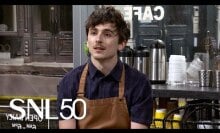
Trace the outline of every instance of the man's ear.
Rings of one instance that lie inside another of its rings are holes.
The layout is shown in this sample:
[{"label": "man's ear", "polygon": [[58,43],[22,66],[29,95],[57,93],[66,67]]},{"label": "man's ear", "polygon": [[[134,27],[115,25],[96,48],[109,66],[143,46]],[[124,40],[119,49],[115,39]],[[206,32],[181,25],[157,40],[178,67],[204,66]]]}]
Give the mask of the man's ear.
[{"label": "man's ear", "polygon": [[127,42],[128,41],[124,41],[118,45],[118,50],[120,51],[126,46]]},{"label": "man's ear", "polygon": [[88,45],[88,41],[86,41],[86,46],[89,47]]}]

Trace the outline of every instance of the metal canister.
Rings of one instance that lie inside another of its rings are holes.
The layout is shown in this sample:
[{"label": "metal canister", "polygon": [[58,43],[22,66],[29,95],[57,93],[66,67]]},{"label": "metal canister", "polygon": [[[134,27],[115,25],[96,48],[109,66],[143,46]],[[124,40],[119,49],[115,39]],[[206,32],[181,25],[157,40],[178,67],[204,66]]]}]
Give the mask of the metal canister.
[{"label": "metal canister", "polygon": [[118,56],[119,54],[119,59],[123,62],[127,64],[132,67],[133,67],[133,50],[129,47],[131,46],[125,46],[123,50],[119,51]]},{"label": "metal canister", "polygon": [[213,71],[211,70],[200,70],[199,73],[199,86],[202,87],[212,87],[213,75]]},{"label": "metal canister", "polygon": [[157,39],[156,41],[155,39],[150,47],[150,53],[149,70],[149,74],[150,80],[152,84],[165,84],[166,82],[166,52],[165,43],[161,40]]},{"label": "metal canister", "polygon": [[140,46],[136,48],[134,52],[134,66],[133,64],[134,68],[135,68],[141,72],[148,75],[149,73],[149,52],[148,48],[143,46]]}]

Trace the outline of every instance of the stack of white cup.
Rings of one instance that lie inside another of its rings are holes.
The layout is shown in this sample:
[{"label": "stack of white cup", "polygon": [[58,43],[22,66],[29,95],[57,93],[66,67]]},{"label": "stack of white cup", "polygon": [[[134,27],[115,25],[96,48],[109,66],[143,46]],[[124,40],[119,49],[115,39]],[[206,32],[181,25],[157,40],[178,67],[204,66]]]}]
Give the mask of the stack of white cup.
[{"label": "stack of white cup", "polygon": [[186,61],[185,56],[181,55],[170,55],[169,62],[168,78],[168,79],[167,83],[170,84],[185,84],[186,82]]}]

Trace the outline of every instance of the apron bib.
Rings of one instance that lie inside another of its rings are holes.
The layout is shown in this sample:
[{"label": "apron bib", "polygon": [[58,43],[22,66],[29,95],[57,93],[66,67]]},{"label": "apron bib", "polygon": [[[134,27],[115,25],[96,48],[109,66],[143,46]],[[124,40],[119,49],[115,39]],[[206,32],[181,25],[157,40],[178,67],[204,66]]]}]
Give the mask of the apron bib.
[{"label": "apron bib", "polygon": [[[85,91],[84,93],[86,79],[88,71],[88,64],[86,64],[80,79],[79,89],[77,93],[77,98],[79,98],[83,99],[86,103],[87,108],[85,109],[87,110],[85,118],[81,120],[77,120],[77,128],[80,129],[108,129],[113,128],[118,129],[122,128],[126,129],[130,128],[130,119],[127,107],[126,100],[124,96],[124,86],[125,74],[124,65],[123,68],[122,73],[119,84],[119,97],[115,97],[100,99],[91,100],[85,97],[84,96]],[[82,116],[83,112],[83,106],[80,102],[76,104],[76,109],[78,113],[78,116]]]}]

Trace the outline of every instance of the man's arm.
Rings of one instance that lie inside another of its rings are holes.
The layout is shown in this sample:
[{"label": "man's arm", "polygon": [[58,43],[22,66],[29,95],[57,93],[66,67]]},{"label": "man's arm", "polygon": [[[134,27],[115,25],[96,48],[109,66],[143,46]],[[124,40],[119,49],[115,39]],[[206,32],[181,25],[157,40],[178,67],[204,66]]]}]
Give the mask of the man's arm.
[{"label": "man's arm", "polygon": [[74,119],[71,119],[67,120],[59,120],[59,129],[76,129],[76,120]]},{"label": "man's arm", "polygon": [[146,125],[138,123],[131,121],[131,127],[129,128],[134,129],[148,129],[148,127]]}]

